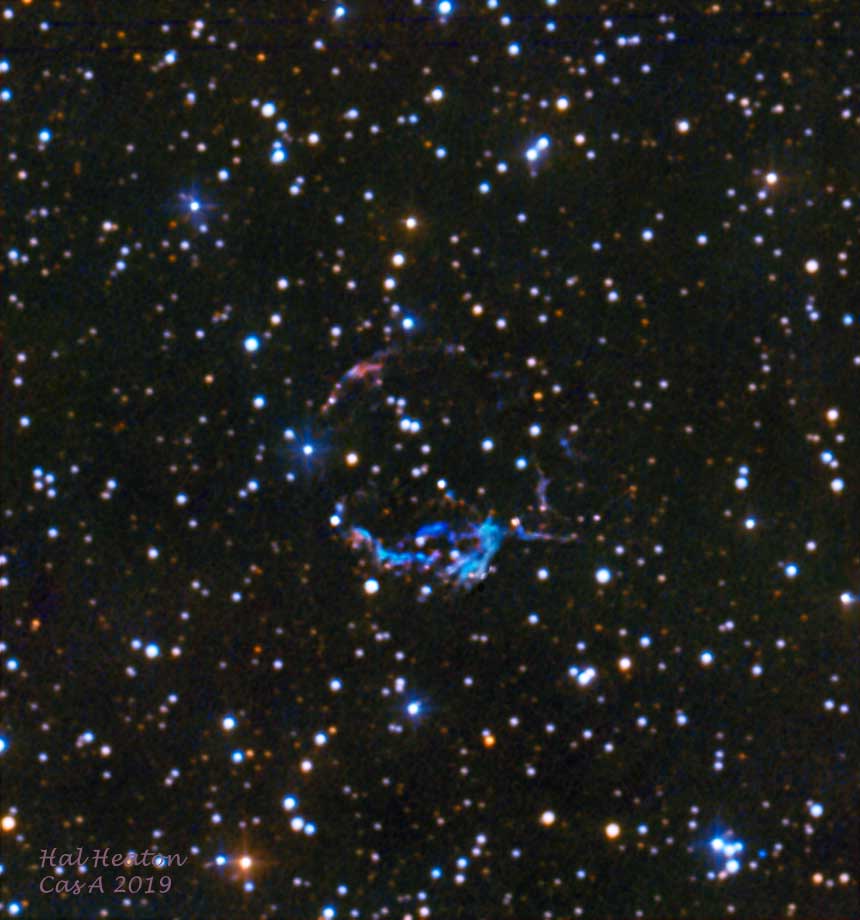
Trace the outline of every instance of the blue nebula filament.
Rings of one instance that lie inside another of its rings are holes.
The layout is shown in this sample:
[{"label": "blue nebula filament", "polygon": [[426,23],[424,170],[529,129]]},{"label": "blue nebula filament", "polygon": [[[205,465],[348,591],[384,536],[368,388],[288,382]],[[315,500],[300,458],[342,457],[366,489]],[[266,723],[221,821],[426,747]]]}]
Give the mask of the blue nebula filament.
[{"label": "blue nebula filament", "polygon": [[484,579],[508,532],[491,514],[480,524],[465,523],[459,530],[447,522],[432,522],[421,526],[415,533],[391,546],[387,546],[364,527],[354,526],[345,529],[344,536],[353,548],[368,551],[375,564],[383,569],[396,572],[417,571],[434,575],[444,582],[459,588],[467,588]]}]

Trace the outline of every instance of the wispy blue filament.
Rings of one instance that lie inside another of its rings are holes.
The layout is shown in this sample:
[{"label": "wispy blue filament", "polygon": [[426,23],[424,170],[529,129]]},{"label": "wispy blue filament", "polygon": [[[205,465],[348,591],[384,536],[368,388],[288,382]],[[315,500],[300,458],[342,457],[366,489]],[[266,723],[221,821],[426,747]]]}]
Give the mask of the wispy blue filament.
[{"label": "wispy blue filament", "polygon": [[416,538],[432,538],[444,536],[449,536],[451,533],[451,528],[449,524],[445,522],[434,522],[420,527],[416,533]]},{"label": "wispy blue filament", "polygon": [[478,525],[468,523],[458,530],[446,522],[435,522],[421,526],[414,535],[400,541],[392,547],[388,547],[365,528],[356,525],[345,530],[348,541],[353,547],[368,550],[376,564],[385,569],[399,571],[418,569],[432,574],[458,587],[468,587],[485,578],[492,562],[509,533],[516,534],[497,523],[491,515]]},{"label": "wispy blue filament", "polygon": [[446,575],[460,586],[465,586],[481,580],[487,575],[492,560],[499,551],[507,532],[490,516],[477,529],[477,541],[471,550],[461,554],[458,550],[456,557],[446,568]]},{"label": "wispy blue filament", "polygon": [[[345,526],[339,531],[353,549],[367,552],[375,565],[384,570],[399,573],[415,571],[428,574],[456,588],[469,588],[481,581],[489,574],[493,560],[508,537],[525,542],[538,541],[566,543],[576,540],[576,534],[562,534],[537,530],[528,530],[515,520],[509,527],[500,524],[492,514],[478,524],[467,522],[458,528],[447,522],[432,522],[421,526],[414,533],[388,546],[362,526]],[[332,518],[339,522],[343,519],[339,513]],[[338,510],[343,512],[343,505],[338,505]]]}]

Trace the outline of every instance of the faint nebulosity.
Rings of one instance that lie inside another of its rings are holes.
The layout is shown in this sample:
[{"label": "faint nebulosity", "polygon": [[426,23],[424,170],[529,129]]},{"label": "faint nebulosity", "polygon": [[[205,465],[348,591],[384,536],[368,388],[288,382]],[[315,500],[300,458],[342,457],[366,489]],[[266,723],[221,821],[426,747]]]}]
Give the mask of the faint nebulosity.
[{"label": "faint nebulosity", "polygon": [[860,917],[860,283],[860,26],[848,4],[575,5],[570,0],[394,3],[96,4],[8,0],[0,12],[2,427],[0,498],[0,916],[28,918],[209,918],[519,920],[690,918],[841,920]]}]

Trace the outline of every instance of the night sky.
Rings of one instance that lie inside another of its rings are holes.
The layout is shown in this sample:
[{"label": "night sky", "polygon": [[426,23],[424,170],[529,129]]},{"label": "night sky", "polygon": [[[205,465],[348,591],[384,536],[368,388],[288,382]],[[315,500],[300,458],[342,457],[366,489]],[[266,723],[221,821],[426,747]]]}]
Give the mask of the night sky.
[{"label": "night sky", "polygon": [[2,438],[0,445],[0,916],[43,918],[210,918],[516,920],[691,918],[860,918],[860,24],[848,2],[786,12],[774,4],[688,3],[678,14],[651,4],[430,0],[396,3],[79,3],[9,0],[0,7]]}]

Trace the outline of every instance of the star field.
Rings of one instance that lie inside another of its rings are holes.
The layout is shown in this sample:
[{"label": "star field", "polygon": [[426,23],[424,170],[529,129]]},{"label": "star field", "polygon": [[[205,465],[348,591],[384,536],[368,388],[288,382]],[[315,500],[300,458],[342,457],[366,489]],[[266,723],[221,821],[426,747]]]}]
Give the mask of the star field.
[{"label": "star field", "polygon": [[573,6],[567,0],[297,4],[83,5],[23,0],[0,7],[2,442],[0,446],[0,916],[44,918],[325,918],[474,920],[860,918],[860,315],[858,311],[860,30],[847,6],[701,3],[677,11],[648,4]]}]

